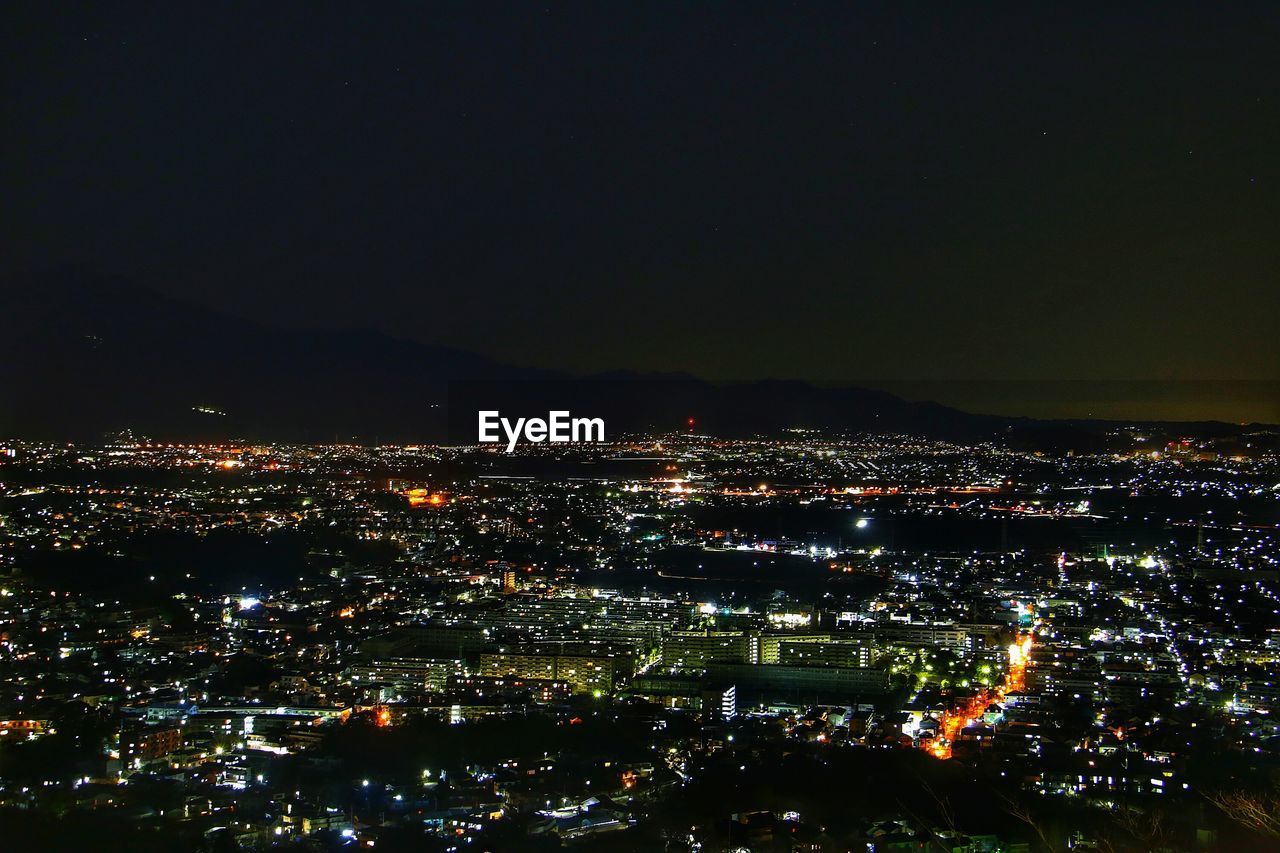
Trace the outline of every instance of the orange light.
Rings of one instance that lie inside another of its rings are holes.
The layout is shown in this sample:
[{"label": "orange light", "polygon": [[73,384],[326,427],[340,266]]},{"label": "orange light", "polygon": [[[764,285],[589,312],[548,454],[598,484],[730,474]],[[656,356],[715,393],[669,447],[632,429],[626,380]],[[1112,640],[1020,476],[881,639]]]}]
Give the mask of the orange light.
[{"label": "orange light", "polygon": [[994,690],[983,689],[956,708],[944,713],[940,721],[938,736],[926,749],[939,759],[951,758],[951,746],[963,728],[970,722],[982,718],[989,704],[1004,702],[1009,693],[1024,690],[1026,668],[1033,642],[1033,634],[1021,635],[1009,648],[1009,666],[1003,684]]},{"label": "orange light", "polygon": [[422,488],[409,489],[403,493],[407,498],[411,507],[418,507],[426,505],[433,506],[442,506],[446,501],[446,497],[440,493],[431,493],[428,489]]}]

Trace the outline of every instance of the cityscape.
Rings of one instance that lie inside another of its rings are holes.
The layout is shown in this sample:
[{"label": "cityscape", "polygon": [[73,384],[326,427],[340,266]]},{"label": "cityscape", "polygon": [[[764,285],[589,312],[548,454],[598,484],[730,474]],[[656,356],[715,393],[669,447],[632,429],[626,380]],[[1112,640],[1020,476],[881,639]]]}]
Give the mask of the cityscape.
[{"label": "cityscape", "polygon": [[496,446],[166,444],[126,435],[98,446],[8,441],[0,454],[0,572],[3,578],[0,804],[11,831],[82,843],[111,832],[135,849],[500,849],[1021,850],[1258,849],[1275,843],[1280,640],[1280,430],[1259,427],[1222,440],[1114,428],[1106,452],[1053,454],[899,436],[824,437],[802,429],[780,439],[726,440],[686,431],[593,444]]},{"label": "cityscape", "polygon": [[1280,20],[1275,0],[1075,3],[868,0],[152,3],[15,0],[0,25],[0,800],[0,853],[1247,853],[1280,850]]}]

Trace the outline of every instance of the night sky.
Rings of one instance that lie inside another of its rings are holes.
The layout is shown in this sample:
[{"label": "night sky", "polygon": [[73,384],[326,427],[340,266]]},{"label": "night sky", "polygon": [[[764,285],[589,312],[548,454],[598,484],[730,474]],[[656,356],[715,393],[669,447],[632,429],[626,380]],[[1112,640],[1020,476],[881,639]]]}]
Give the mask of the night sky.
[{"label": "night sky", "polygon": [[67,267],[113,275],[192,301],[296,326],[367,327],[527,364],[588,372],[621,367],[727,378],[888,379],[1280,379],[1280,11],[1275,4],[977,4],[647,3],[581,4],[184,4],[9,7],[3,38],[3,240],[0,268],[8,287],[32,272]]}]

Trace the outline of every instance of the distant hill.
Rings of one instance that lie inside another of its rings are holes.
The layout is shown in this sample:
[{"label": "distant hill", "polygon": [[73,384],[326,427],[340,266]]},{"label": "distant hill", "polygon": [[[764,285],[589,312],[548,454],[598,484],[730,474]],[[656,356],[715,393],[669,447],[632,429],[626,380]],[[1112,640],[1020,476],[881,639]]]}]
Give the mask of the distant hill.
[{"label": "distant hill", "polygon": [[605,418],[611,432],[684,429],[691,416],[700,432],[726,436],[773,435],[797,426],[832,432],[894,431],[971,440],[999,437],[1083,448],[1098,441],[1088,423],[1056,423],[969,414],[933,403],[910,403],[880,390],[818,388],[802,382],[769,380],[740,384],[710,383],[686,375],[615,373],[584,377],[502,364],[466,351],[392,338],[379,332],[280,329],[239,308],[211,311],[119,282],[65,276],[22,283],[0,318],[0,436],[99,441],[105,435],[125,429],[160,440],[241,439],[298,442],[475,440],[475,406],[496,408],[517,415],[537,415],[553,407]]},{"label": "distant hill", "polygon": [[162,439],[239,437],[320,442],[349,437],[426,438],[444,434],[443,401],[448,380],[458,378],[509,379],[541,376],[539,372],[512,369],[467,352],[399,340],[373,332],[293,330],[268,326],[246,310],[211,311],[116,282],[43,282],[18,292],[0,320],[0,434],[99,440],[104,433],[127,428]]}]

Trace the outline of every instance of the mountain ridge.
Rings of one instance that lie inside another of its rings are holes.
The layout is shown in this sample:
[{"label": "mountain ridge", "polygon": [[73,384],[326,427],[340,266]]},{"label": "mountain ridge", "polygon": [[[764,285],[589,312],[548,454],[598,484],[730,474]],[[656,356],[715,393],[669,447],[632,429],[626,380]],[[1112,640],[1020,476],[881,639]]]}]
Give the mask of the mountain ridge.
[{"label": "mountain ridge", "polygon": [[[92,440],[126,429],[161,440],[244,439],[262,441],[326,442],[330,440],[464,442],[474,440],[475,421],[463,415],[475,406],[531,414],[558,406],[609,418],[612,432],[684,430],[692,417],[698,429],[725,436],[772,435],[796,427],[838,432],[893,431],[975,441],[1026,433],[1060,433],[1053,440],[1088,445],[1099,421],[1051,421],[973,414],[932,402],[909,402],[881,390],[852,387],[828,388],[786,378],[717,384],[688,374],[610,370],[584,376],[506,364],[465,350],[401,339],[370,329],[296,329],[271,326],[252,313],[212,309],[157,294],[121,279],[63,276],[30,281],[16,291],[0,321],[0,436]],[[1200,424],[1215,431],[1237,429],[1230,424]]]}]

